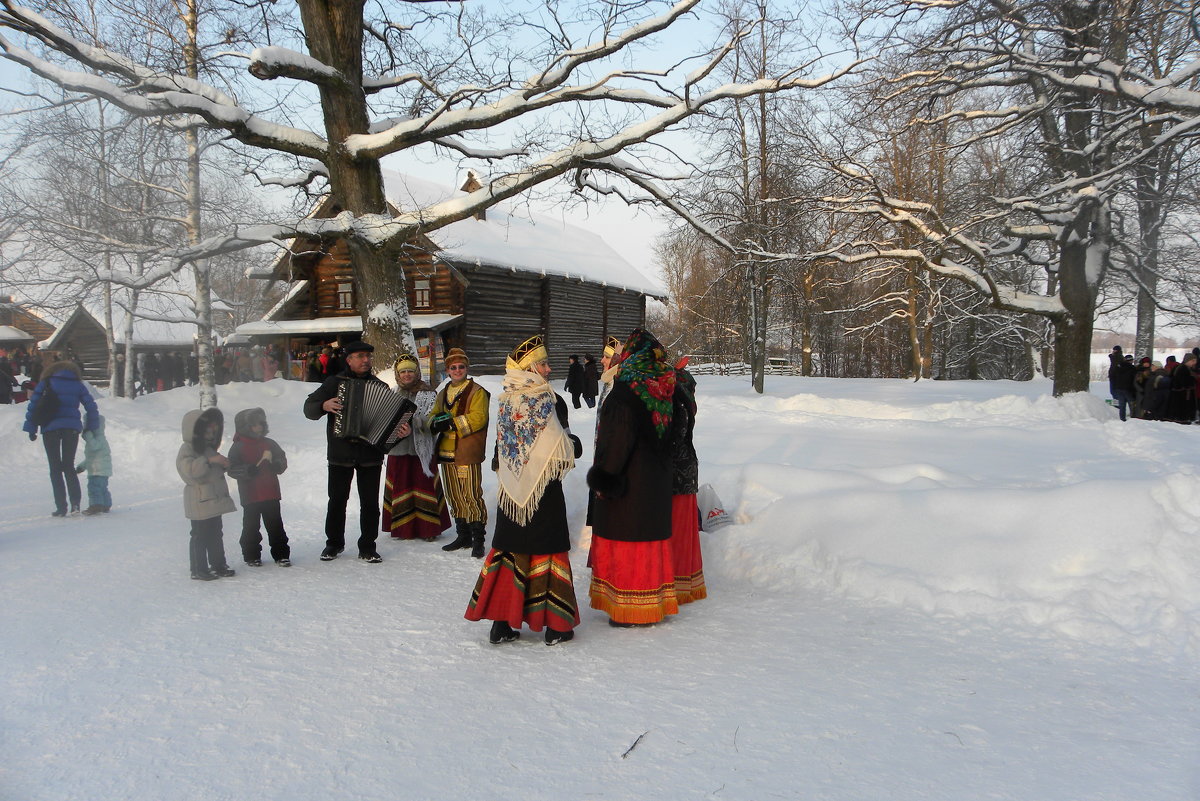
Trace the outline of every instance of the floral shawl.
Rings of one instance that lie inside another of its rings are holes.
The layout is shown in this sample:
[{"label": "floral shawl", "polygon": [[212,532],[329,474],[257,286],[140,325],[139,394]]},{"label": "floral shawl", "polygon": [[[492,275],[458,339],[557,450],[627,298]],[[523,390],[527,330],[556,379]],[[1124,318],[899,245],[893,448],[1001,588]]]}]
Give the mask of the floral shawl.
[{"label": "floral shawl", "polygon": [[414,402],[417,408],[410,421],[411,431],[410,437],[422,471],[428,478],[433,478],[434,474],[431,467],[434,462],[434,455],[436,436],[429,430],[429,420],[436,397],[436,393],[430,385],[420,379],[411,389],[406,390],[398,386],[396,392]]},{"label": "floral shawl", "polygon": [[504,379],[497,420],[498,504],[506,515],[519,525],[525,525],[533,515],[549,482],[563,478],[574,466],[574,445],[559,421],[556,411],[556,395],[546,380],[536,373],[509,368]]},{"label": "floral shawl", "polygon": [[668,362],[663,348],[654,336],[643,329],[636,329],[625,344],[616,380],[629,386],[650,413],[652,423],[659,438],[664,438],[671,424],[673,413],[673,397],[676,380],[675,370]]}]

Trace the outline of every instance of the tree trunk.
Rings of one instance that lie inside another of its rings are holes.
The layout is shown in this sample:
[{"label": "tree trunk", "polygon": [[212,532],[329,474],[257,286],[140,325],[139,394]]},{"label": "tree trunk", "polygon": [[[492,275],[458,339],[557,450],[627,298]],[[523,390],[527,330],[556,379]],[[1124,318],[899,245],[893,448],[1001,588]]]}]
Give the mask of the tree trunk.
[{"label": "tree trunk", "polygon": [[[1067,313],[1056,321],[1054,341],[1054,360],[1055,366],[1053,392],[1057,397],[1072,392],[1088,392],[1090,382],[1090,358],[1096,297],[1096,286],[1089,275],[1089,260],[1103,258],[1104,236],[1102,221],[1106,213],[1097,207],[1091,214],[1083,214],[1060,246],[1059,270],[1060,296]],[[1092,219],[1098,223],[1094,227],[1083,224]]]},{"label": "tree trunk", "polygon": [[907,306],[906,323],[910,357],[909,366],[909,377],[916,381],[922,377],[922,354],[918,318],[918,268],[917,264],[912,264],[906,278],[907,286]]},{"label": "tree trunk", "polygon": [[[352,160],[341,145],[351,135],[369,133],[369,116],[366,96],[362,88],[363,50],[362,0],[299,0],[298,4],[310,54],[346,77],[347,81],[319,85],[326,137],[330,147],[326,160],[331,191],[338,207],[357,216],[388,214],[380,165],[377,159]],[[400,245],[386,248],[354,235],[347,239],[356,277],[356,302],[363,318],[364,338],[376,347],[377,364],[390,366],[403,349],[415,350],[403,273],[396,264]]]}]

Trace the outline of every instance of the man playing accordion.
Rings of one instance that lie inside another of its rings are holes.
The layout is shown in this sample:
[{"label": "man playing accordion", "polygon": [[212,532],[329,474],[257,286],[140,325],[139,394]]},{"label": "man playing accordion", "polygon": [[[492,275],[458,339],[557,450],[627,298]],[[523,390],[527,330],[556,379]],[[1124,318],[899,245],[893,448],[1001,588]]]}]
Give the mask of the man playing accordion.
[{"label": "man playing accordion", "polygon": [[335,433],[335,417],[343,409],[337,394],[342,381],[367,381],[387,385],[372,373],[372,345],[362,342],[352,342],[344,348],[346,369],[328,378],[304,402],[304,415],[313,421],[327,415],[328,506],[325,525],[326,545],[319,558],[323,561],[335,560],[345,547],[346,510],[352,482],[356,477],[360,509],[360,535],[358,542],[359,559],[369,563],[381,563],[376,544],[379,530],[380,508],[380,483],[384,457],[384,451],[363,440],[342,438]]}]

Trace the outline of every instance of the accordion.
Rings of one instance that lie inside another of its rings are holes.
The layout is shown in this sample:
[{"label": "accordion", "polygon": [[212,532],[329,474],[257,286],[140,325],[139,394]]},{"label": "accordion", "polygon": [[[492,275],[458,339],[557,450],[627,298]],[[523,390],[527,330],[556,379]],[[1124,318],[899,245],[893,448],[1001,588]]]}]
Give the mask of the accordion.
[{"label": "accordion", "polygon": [[396,427],[410,420],[416,407],[413,402],[396,394],[387,384],[374,381],[345,379],[340,382],[336,396],[342,405],[342,410],[334,415],[333,433],[338,438],[364,441],[382,451],[390,449],[398,439],[394,434]]}]

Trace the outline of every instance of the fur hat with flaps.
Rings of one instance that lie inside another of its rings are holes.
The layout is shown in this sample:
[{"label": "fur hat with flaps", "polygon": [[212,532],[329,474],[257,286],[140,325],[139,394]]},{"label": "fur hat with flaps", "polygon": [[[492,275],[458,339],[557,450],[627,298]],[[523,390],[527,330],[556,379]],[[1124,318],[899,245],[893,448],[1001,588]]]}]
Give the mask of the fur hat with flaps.
[{"label": "fur hat with flaps", "polygon": [[260,436],[266,436],[269,430],[265,410],[261,408],[256,407],[239,411],[235,416],[234,422],[235,426],[235,434],[248,437],[254,436],[250,429],[257,423],[261,424],[263,428]]},{"label": "fur hat with flaps", "polygon": [[506,358],[506,369],[515,370],[531,371],[534,365],[549,358],[544,341],[544,337],[539,333],[528,338],[518,345]]}]

